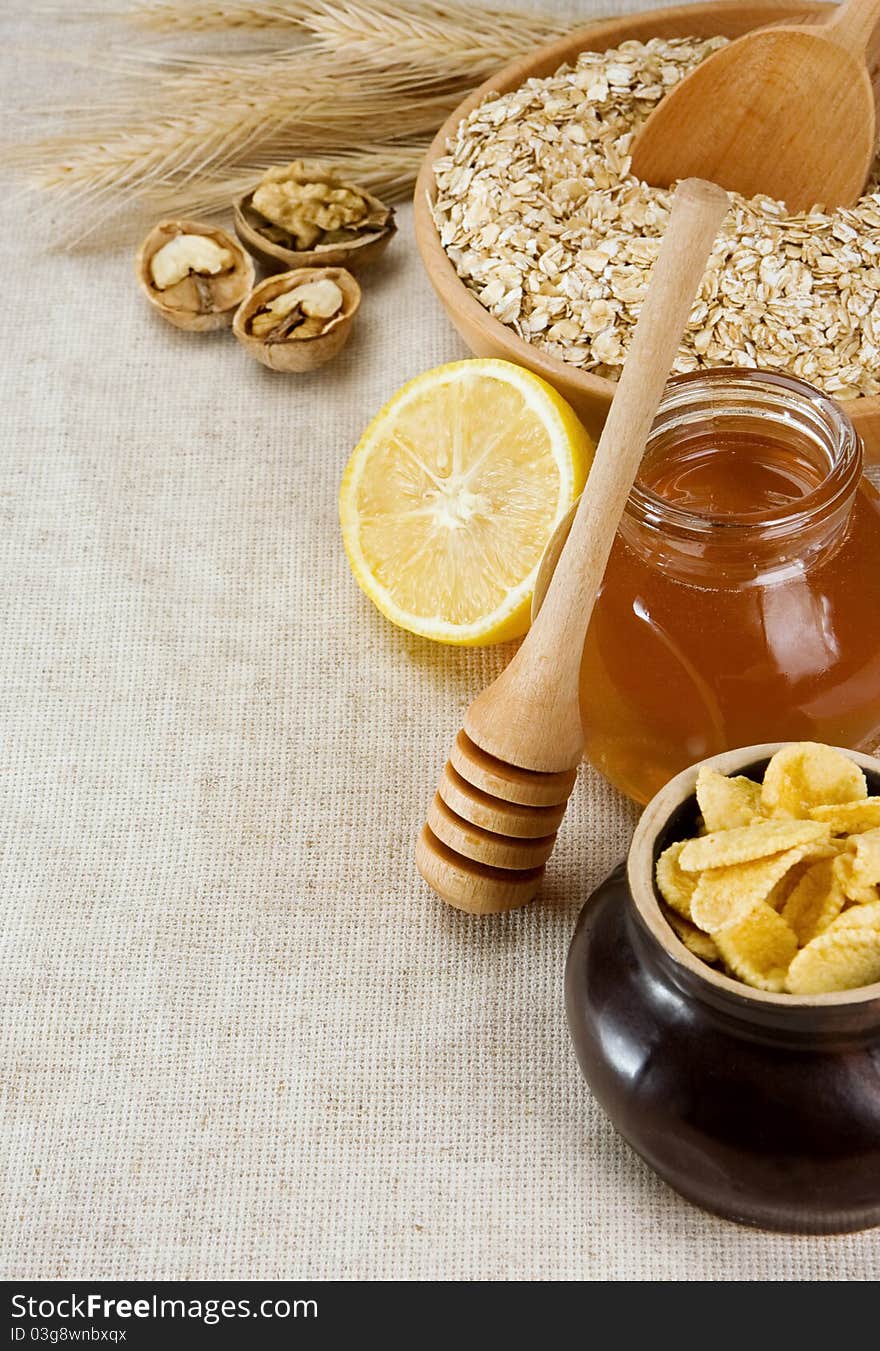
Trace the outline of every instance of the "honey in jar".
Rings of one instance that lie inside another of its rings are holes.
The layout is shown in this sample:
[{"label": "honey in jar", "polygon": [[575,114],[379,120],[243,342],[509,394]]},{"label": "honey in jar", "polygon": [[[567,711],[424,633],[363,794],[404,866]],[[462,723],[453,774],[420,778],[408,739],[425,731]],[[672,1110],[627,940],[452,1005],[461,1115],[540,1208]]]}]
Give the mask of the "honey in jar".
[{"label": "honey in jar", "polygon": [[808,385],[791,377],[756,371],[718,370],[675,378],[667,388],[611,555],[586,641],[581,670],[581,702],[586,754],[601,772],[629,796],[645,802],[670,777],[692,762],[733,747],[779,740],[815,740],[871,752],[880,741],[880,497],[862,474],[862,446],[842,408]]}]

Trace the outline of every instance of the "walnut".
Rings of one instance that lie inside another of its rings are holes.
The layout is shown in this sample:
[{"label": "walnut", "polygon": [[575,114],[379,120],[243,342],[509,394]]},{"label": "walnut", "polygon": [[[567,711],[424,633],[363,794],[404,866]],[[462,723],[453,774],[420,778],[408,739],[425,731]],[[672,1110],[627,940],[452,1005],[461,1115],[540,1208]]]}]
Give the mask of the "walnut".
[{"label": "walnut", "polygon": [[157,289],[164,291],[190,275],[213,276],[232,269],[234,265],[234,257],[231,251],[223,248],[213,239],[207,236],[195,234],[180,234],[161,247],[153,256],[150,262],[150,274]]},{"label": "walnut", "polygon": [[360,302],[360,288],[350,273],[340,268],[304,268],[271,277],[256,287],[234,316],[233,333],[251,355],[271,369],[282,371],[306,371],[321,365],[337,353],[348,339],[353,319]]},{"label": "walnut", "polygon": [[316,281],[307,282],[277,296],[258,309],[249,322],[249,330],[253,335],[268,341],[299,340],[319,334],[330,326],[328,322],[344,307],[344,296],[337,283],[326,277]]},{"label": "walnut", "polygon": [[374,258],[385,248],[395,230],[393,210],[359,186],[343,183],[333,174],[309,168],[302,160],[269,170],[257,186],[235,204],[236,232],[249,251],[270,269],[325,265],[360,264]]},{"label": "walnut", "polygon": [[180,328],[192,331],[206,331],[231,325],[235,310],[250,290],[254,279],[253,262],[237,241],[221,229],[190,221],[166,221],[156,226],[141,246],[136,265],[138,280],[149,301],[167,321]]},{"label": "walnut", "polygon": [[303,182],[289,176],[287,170],[275,169],[266,175],[252,196],[253,208],[290,237],[292,247],[302,251],[313,248],[317,243],[337,242],[344,238],[354,237],[370,216],[370,206],[366,199],[354,189],[325,182]]}]

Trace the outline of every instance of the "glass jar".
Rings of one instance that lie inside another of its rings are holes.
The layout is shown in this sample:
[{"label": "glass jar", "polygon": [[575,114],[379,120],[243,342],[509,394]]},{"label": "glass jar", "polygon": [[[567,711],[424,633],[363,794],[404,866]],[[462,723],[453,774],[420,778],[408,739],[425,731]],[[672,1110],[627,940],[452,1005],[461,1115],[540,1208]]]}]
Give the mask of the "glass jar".
[{"label": "glass jar", "polygon": [[871,752],[880,741],[880,496],[862,474],[862,448],[851,422],[837,404],[799,379],[765,372],[721,369],[670,380],[649,439],[643,466],[624,513],[586,639],[581,672],[581,703],[586,756],[623,793],[644,802],[684,766],[730,748],[775,740],[815,740]]}]

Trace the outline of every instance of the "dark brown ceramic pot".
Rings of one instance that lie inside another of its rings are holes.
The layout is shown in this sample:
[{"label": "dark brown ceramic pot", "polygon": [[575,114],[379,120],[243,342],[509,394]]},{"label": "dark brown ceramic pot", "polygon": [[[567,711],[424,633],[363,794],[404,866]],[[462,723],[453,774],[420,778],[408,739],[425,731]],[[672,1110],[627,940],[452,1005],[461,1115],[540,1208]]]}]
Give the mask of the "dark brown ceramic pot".
[{"label": "dark brown ceramic pot", "polygon": [[[705,965],[687,951],[665,922],[653,884],[654,860],[671,841],[695,834],[698,812],[694,795],[697,765],[674,778],[647,806],[635,833],[626,870],[623,864],[598,888],[581,912],[565,968],[567,1014],[576,1052],[587,1081],[619,1132],[663,1179],[694,1204],[743,1224],[796,1233],[841,1233],[880,1224],[880,985],[808,998],[753,990]],[[741,773],[760,780],[775,744],[729,752],[706,761],[726,773]],[[880,793],[880,760],[846,751],[867,771],[870,793]]]}]

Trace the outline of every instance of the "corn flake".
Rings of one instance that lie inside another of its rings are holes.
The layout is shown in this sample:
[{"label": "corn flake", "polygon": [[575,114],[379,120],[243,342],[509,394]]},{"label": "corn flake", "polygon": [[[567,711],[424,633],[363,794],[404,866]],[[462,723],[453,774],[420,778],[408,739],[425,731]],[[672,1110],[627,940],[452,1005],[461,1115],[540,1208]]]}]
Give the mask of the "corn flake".
[{"label": "corn flake", "polygon": [[719,953],[717,945],[710,935],[700,930],[688,920],[668,907],[663,911],[670,926],[687,949],[694,955],[706,962],[713,963],[719,961]]},{"label": "corn flake", "polygon": [[703,766],[699,769],[696,787],[696,797],[708,833],[748,825],[762,816],[761,801],[761,786],[744,776],[726,777],[714,768]]},{"label": "corn flake", "polygon": [[670,846],[659,857],[656,864],[656,880],[658,889],[669,907],[687,920],[691,918],[691,899],[697,884],[697,876],[686,874],[681,870],[678,860],[684,845],[682,840]]},{"label": "corn flake", "polygon": [[880,899],[867,904],[854,905],[844,911],[834,923],[837,930],[860,928],[873,930],[880,936]]},{"label": "corn flake", "polygon": [[880,897],[876,885],[864,882],[860,877],[857,858],[854,852],[845,851],[833,863],[836,878],[847,899],[851,902],[862,905],[877,901]]},{"label": "corn flake", "polygon": [[678,858],[679,865],[685,872],[697,872],[706,869],[715,869],[771,856],[801,845],[812,844],[831,837],[828,828],[817,822],[776,820],[757,822],[747,826],[713,832],[705,836],[687,841]]},{"label": "corn flake", "polygon": [[751,986],[774,992],[783,991],[788,969],[797,952],[797,939],[792,929],[778,913],[764,903],[759,903],[743,920],[717,935],[716,940],[719,951],[730,970]]},{"label": "corn flake", "polygon": [[803,846],[773,856],[715,869],[707,869],[702,873],[692,898],[691,911],[693,922],[700,928],[714,936],[744,919],[760,902],[766,902],[776,884],[803,856]]},{"label": "corn flake", "polygon": [[766,898],[766,903],[780,913],[789,896],[811,865],[812,861],[811,857],[805,857],[799,863],[795,865],[776,883]]},{"label": "corn flake", "polygon": [[847,839],[839,838],[823,838],[806,847],[804,856],[806,861],[816,861],[835,858],[846,849]]},{"label": "corn flake", "polygon": [[880,796],[873,796],[846,804],[812,807],[809,812],[810,818],[827,824],[834,834],[858,834],[880,827]]},{"label": "corn flake", "polygon": [[880,881],[880,829],[874,829],[850,838],[847,847],[848,852],[854,855],[853,873],[854,879],[860,886],[876,886]]},{"label": "corn flake", "polygon": [[824,840],[804,847],[803,857],[800,862],[791,868],[775,886],[767,898],[767,903],[780,912],[791,893],[811,866],[818,861],[835,858],[845,847],[845,840]]},{"label": "corn flake", "polygon": [[773,755],[765,772],[761,793],[762,804],[766,814],[775,817],[801,818],[807,816],[812,808],[837,804],[847,804],[867,797],[867,783],[863,772],[849,757],[832,747],[810,742],[801,742],[783,747]]},{"label": "corn flake", "polygon": [[802,949],[792,961],[786,980],[786,988],[791,994],[810,995],[853,989],[880,981],[880,927],[844,924],[845,915],[840,917]]},{"label": "corn flake", "polygon": [[841,884],[834,870],[834,860],[830,858],[812,864],[801,877],[786,900],[781,911],[782,917],[795,933],[799,947],[804,946],[827,927],[840,914],[846,898]]}]

